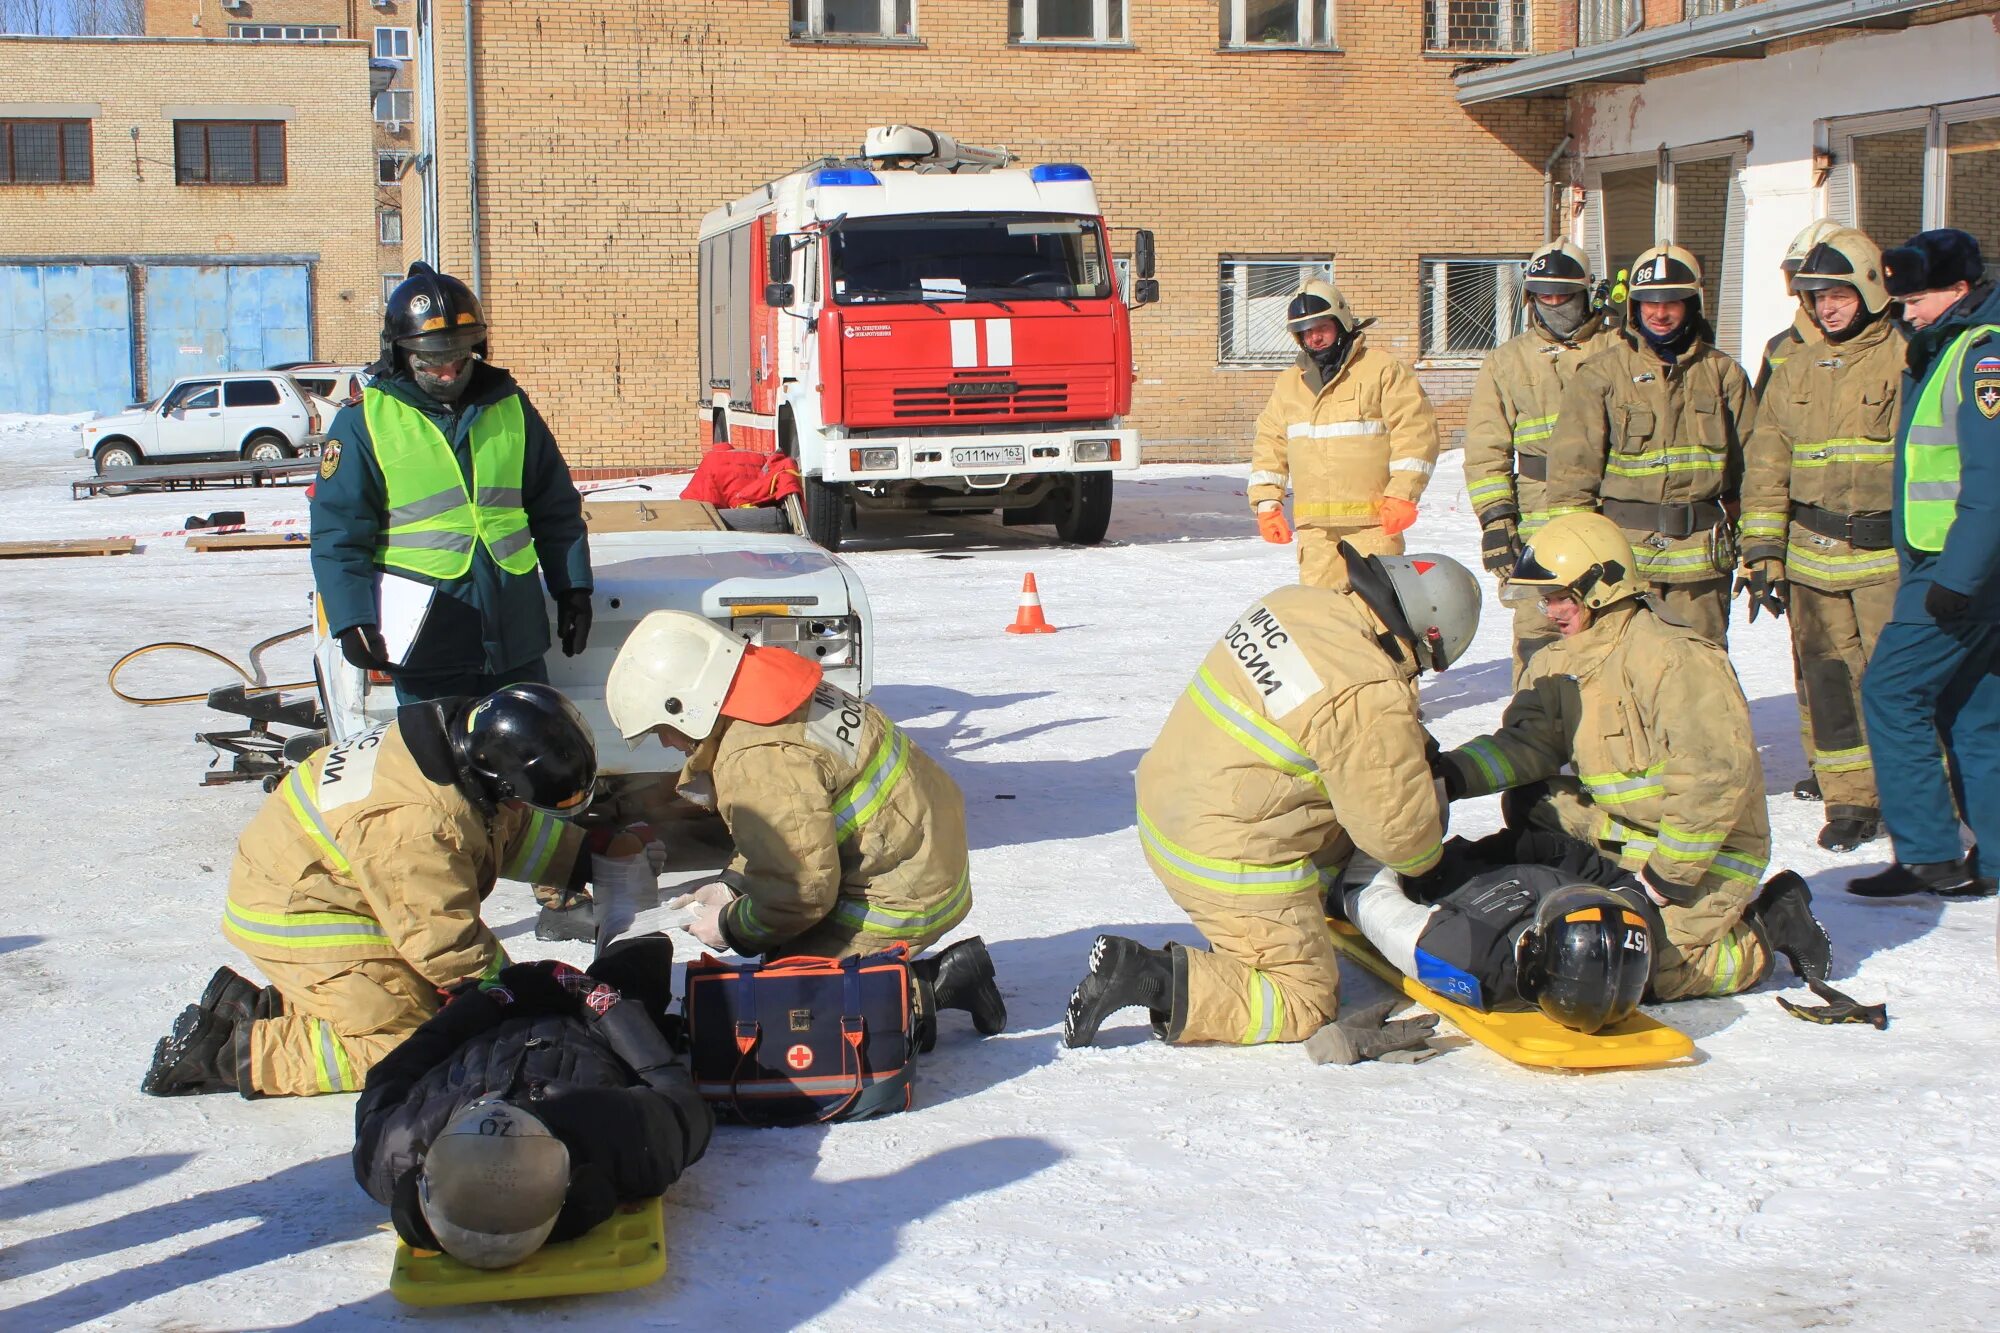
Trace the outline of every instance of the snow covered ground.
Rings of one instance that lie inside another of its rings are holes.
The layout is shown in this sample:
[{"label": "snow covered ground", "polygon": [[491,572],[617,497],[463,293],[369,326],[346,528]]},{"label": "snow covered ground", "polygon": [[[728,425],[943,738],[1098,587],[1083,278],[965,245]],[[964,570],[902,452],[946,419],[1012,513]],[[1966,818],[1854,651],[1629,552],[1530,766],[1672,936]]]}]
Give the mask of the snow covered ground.
[{"label": "snow covered ground", "polygon": [[[1839,885],[1888,857],[1886,841],[1843,861],[1813,846],[1818,812],[1786,794],[1802,770],[1784,628],[1765,619],[1732,632],[1764,753],[1780,864],[1806,873],[1836,944],[1835,983],[1891,1008],[1891,1030],[1813,1027],[1785,1016],[1764,992],[1655,1011],[1697,1038],[1700,1062],[1668,1071],[1565,1076],[1521,1070],[1474,1046],[1414,1067],[1315,1068],[1294,1048],[1171,1050],[1152,1042],[1131,1010],[1089,1051],[1060,1048],[1059,1012],[1098,930],[1196,940],[1146,869],[1131,824],[1131,771],[1203,652],[1238,609],[1293,576],[1293,553],[1255,540],[1236,469],[1153,466],[1120,483],[1109,542],[1096,549],[1052,549],[1040,532],[981,521],[872,523],[851,552],[879,616],[875,700],[948,766],[966,793],[974,850],[974,930],[989,941],[1010,1006],[1010,1030],[983,1042],[952,1014],[908,1115],[831,1129],[727,1130],[667,1201],[671,1269],[660,1284],[623,1296],[412,1315],[385,1292],[393,1240],[349,1173],[352,1100],[145,1099],[136,1088],[154,1042],[218,963],[243,964],[217,928],[233,841],[263,796],[251,785],[201,790],[200,707],[133,709],[105,691],[104,670],[131,646],[186,638],[240,657],[251,641],[305,622],[309,578],[302,552],[195,554],[162,537],[134,557],[0,562],[0,817],[7,832],[0,951],[0,1329],[532,1328],[1119,1329],[1994,1328],[2000,1287],[1999,1142],[1989,1123],[2000,1081],[1992,904],[1862,903]],[[69,501],[65,480],[82,472],[68,421],[0,417],[0,538],[147,534],[221,507],[266,520],[303,516],[302,491],[278,489]],[[1492,726],[1506,696],[1506,614],[1495,605],[1468,660],[1424,689],[1434,729],[1448,745]],[[1442,463],[1412,544],[1476,562],[1477,537],[1454,454]],[[512,952],[583,959],[584,946],[536,945],[526,889],[506,884],[486,910]],[[173,694],[224,682],[219,667],[146,662],[129,686]],[[1005,636],[1026,571],[1035,571],[1056,636]],[[1459,807],[1460,828],[1486,832],[1499,818],[1492,800]],[[277,679],[304,674],[302,649],[274,653]],[[1350,973],[1350,998],[1381,991]]]}]

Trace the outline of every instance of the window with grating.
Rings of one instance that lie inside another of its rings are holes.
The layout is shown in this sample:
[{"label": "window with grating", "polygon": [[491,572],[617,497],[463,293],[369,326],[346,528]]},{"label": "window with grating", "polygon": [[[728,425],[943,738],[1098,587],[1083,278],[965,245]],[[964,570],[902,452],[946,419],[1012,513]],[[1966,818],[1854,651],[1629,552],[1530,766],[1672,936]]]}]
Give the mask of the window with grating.
[{"label": "window with grating", "polygon": [[178,120],[174,122],[176,183],[182,185],[282,185],[286,184],[285,122],[213,121]]},{"label": "window with grating", "polygon": [[64,184],[89,183],[93,180],[91,122],[87,120],[23,119],[0,119],[0,184]]},{"label": "window with grating", "polygon": [[1425,0],[1425,49],[1432,52],[1465,53],[1523,54],[1530,50],[1529,0]]},{"label": "window with grating", "polygon": [[1218,362],[1225,365],[1282,367],[1292,362],[1300,349],[1286,326],[1287,309],[1292,298],[1310,278],[1333,279],[1332,257],[1273,256],[1269,257],[1223,257],[1219,262],[1219,321]]},{"label": "window with grating", "polygon": [[1643,15],[1643,0],[1578,0],[1577,11],[1578,46],[1587,46],[1610,41],[1626,34],[1628,30],[1636,28]]},{"label": "window with grating", "polygon": [[1684,18],[1691,19],[1726,12],[1742,7],[1746,0],[1685,0],[1684,9]]},{"label": "window with grating", "polygon": [[1524,310],[1521,281],[1526,261],[1517,258],[1425,257],[1420,259],[1421,329],[1422,356],[1432,359],[1479,358],[1522,331]]}]

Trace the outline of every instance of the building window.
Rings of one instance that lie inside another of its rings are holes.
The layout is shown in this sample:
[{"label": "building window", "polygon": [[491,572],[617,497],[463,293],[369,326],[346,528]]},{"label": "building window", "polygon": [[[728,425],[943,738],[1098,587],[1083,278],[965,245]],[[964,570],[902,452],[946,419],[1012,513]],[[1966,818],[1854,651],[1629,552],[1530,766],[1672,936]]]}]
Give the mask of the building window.
[{"label": "building window", "polygon": [[174,122],[176,184],[281,185],[286,184],[285,129],[284,122],[210,121],[179,120]]},{"label": "building window", "polygon": [[1643,17],[1643,0],[1577,0],[1577,43],[1580,47],[1608,42],[1636,30]]},{"label": "building window", "polygon": [[915,37],[914,18],[915,0],[792,0],[790,33],[794,39],[907,40]]},{"label": "building window", "polygon": [[1431,52],[1458,54],[1526,54],[1530,48],[1530,28],[1527,0],[1425,0],[1425,50]]},{"label": "building window", "polygon": [[1523,329],[1524,303],[1521,284],[1526,261],[1512,258],[1423,257],[1419,260],[1421,304],[1420,323],[1422,355],[1430,359],[1477,358],[1501,345]]},{"label": "building window", "polygon": [[400,207],[382,207],[377,209],[378,225],[378,240],[382,245],[400,245],[403,241],[403,215]]},{"label": "building window", "polygon": [[281,41],[314,41],[335,40],[340,37],[339,25],[230,24],[229,35],[232,39]]},{"label": "building window", "polygon": [[1009,31],[1011,40],[1023,43],[1124,43],[1127,39],[1124,0],[1009,0]]},{"label": "building window", "polygon": [[387,306],[395,290],[406,277],[403,273],[390,272],[382,274],[382,288],[383,304]]},{"label": "building window", "polygon": [[387,150],[377,152],[377,185],[392,187],[399,186],[407,164],[412,155],[408,152]]},{"label": "building window", "polygon": [[0,120],[0,184],[52,184],[87,183],[92,182],[91,126],[89,120],[16,120]]},{"label": "building window", "polygon": [[1748,149],[1747,140],[1733,139],[1698,143],[1593,162],[1587,166],[1584,242],[1599,276],[1618,284],[1629,273],[1640,253],[1656,244],[1674,243],[1692,252],[1702,269],[1703,311],[1714,329],[1716,347],[1733,356],[1740,351],[1743,298],[1742,274],[1745,201],[1741,178]]},{"label": "building window", "polygon": [[374,55],[379,58],[406,60],[411,59],[412,29],[405,27],[377,27],[374,31]]},{"label": "building window", "polygon": [[1946,155],[1944,225],[1968,232],[1977,239],[1989,279],[2000,277],[2000,106],[1989,116],[1945,124],[1945,151]]},{"label": "building window", "polygon": [[1292,298],[1306,281],[1314,278],[1333,279],[1333,259],[1329,256],[1224,256],[1219,262],[1219,363],[1228,366],[1281,367],[1292,362],[1299,349],[1286,326],[1287,309]]},{"label": "building window", "polygon": [[2000,97],[1978,101],[1926,107],[1834,122],[1829,138],[1834,164],[1828,180],[1828,213],[1836,220],[1863,228],[1886,249],[1925,229],[1953,226],[1977,237],[1990,276],[2000,276]]},{"label": "building window", "polygon": [[1334,0],[1219,0],[1220,40],[1224,46],[1236,48],[1278,47],[1283,48],[1317,47],[1330,49],[1335,43]]},{"label": "building window", "polygon": [[1689,19],[1726,12],[1739,8],[1746,0],[1685,0],[1683,17]]},{"label": "building window", "polygon": [[374,103],[374,118],[378,124],[392,127],[390,132],[395,132],[412,120],[414,113],[414,94],[412,90],[402,89],[390,89],[377,94]]}]

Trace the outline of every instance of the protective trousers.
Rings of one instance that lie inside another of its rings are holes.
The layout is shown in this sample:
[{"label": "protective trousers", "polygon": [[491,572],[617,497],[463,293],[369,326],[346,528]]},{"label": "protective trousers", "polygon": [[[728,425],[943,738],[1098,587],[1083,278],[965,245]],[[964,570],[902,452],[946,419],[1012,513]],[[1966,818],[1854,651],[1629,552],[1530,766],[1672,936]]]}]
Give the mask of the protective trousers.
[{"label": "protective trousers", "polygon": [[256,1093],[263,1096],[308,1096],[326,1093],[360,1091],[373,1064],[387,1055],[441,1006],[437,989],[400,959],[376,959],[318,964],[260,958],[255,961],[283,997],[284,1014],[255,1022],[251,1043],[251,1082]]},{"label": "protective trousers", "polygon": [[1730,579],[1721,579],[1699,582],[1651,583],[1648,588],[1652,599],[1668,619],[1686,626],[1719,646],[1727,648],[1727,630],[1730,613]]},{"label": "protective trousers", "polygon": [[1302,1041],[1338,1016],[1339,962],[1318,891],[1227,898],[1160,874],[1166,890],[1213,947],[1212,951],[1175,949],[1176,960],[1186,968],[1185,1009],[1170,1016],[1166,1037],[1177,1044],[1210,1043],[1252,1044]]},{"label": "protective trousers", "polygon": [[1841,592],[1829,592],[1794,582],[1790,586],[1788,612],[1791,627],[1802,726],[1808,743],[1807,754],[1819,782],[1830,819],[1837,809],[1872,812],[1878,808],[1876,784],[1862,719],[1862,679],[1872,652],[1893,610],[1898,585],[1893,581],[1860,585]]},{"label": "protective trousers", "polygon": [[1360,556],[1404,554],[1403,534],[1391,536],[1375,525],[1352,530],[1344,530],[1314,527],[1301,527],[1295,530],[1295,541],[1298,549],[1299,581],[1304,586],[1344,591],[1349,589],[1347,567],[1338,550],[1338,543],[1345,540]]},{"label": "protective trousers", "polygon": [[1982,874],[2000,857],[2000,681],[2000,624],[1966,621],[1944,624],[1894,621],[1883,630],[1868,665],[1862,693],[1867,735],[1879,780],[1881,811],[1900,863],[1919,864],[1955,861],[1962,855],[1959,828],[1961,816],[1984,851]]},{"label": "protective trousers", "polygon": [[[1756,986],[1770,970],[1771,956],[1756,931],[1742,919],[1761,887],[1710,874],[1701,879],[1693,902],[1660,906],[1666,937],[1658,951],[1649,993],[1658,1001],[1729,995]],[[1545,792],[1524,811],[1510,815],[1509,822],[1556,829],[1587,842],[1635,874],[1645,865],[1647,853],[1600,841],[1598,835],[1604,826],[1604,816],[1572,777],[1548,778]]]}]

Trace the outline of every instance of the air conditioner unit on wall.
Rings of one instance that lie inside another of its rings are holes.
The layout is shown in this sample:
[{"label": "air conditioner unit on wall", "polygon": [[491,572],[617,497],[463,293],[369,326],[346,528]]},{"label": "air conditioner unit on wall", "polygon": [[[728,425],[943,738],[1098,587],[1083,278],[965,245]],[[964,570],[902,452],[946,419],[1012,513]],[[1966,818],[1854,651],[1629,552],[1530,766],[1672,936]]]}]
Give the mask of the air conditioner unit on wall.
[{"label": "air conditioner unit on wall", "polygon": [[248,0],[221,0],[221,5],[223,9],[236,12],[240,12],[248,8]]},{"label": "air conditioner unit on wall", "polygon": [[382,122],[382,127],[385,132],[390,135],[397,135],[402,133],[404,128],[403,122],[392,120],[386,122]]}]

